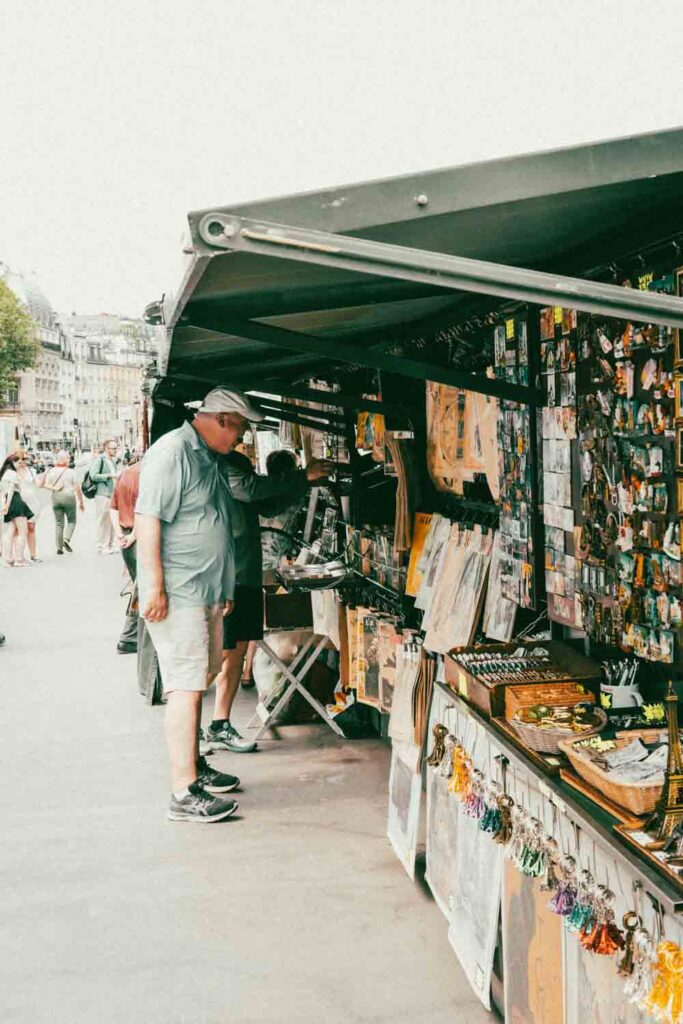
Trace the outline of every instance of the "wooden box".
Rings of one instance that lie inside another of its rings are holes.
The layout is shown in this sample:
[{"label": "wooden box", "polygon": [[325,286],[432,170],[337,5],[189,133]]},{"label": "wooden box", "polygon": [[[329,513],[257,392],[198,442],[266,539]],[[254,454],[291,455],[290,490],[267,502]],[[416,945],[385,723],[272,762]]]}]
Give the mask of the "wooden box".
[{"label": "wooden box", "polygon": [[[445,658],[445,681],[452,689],[487,716],[502,719],[505,715],[505,691],[510,686],[520,687],[520,683],[516,679],[484,681],[472,675],[467,666],[458,661],[458,654],[466,650],[495,654],[512,655],[521,648],[529,649],[542,648],[548,651],[556,677],[551,682],[569,682],[582,684],[591,692],[597,693],[601,677],[600,666],[568,645],[557,641],[520,641],[507,644],[488,644],[473,648],[462,648],[451,651]],[[541,676],[537,684],[547,687],[551,683]]]},{"label": "wooden box", "polygon": [[521,709],[539,704],[554,706],[572,706],[583,701],[595,702],[595,694],[588,689],[584,684],[573,682],[555,682],[547,683],[513,685],[505,687],[504,697],[505,703],[505,718],[509,720]]}]

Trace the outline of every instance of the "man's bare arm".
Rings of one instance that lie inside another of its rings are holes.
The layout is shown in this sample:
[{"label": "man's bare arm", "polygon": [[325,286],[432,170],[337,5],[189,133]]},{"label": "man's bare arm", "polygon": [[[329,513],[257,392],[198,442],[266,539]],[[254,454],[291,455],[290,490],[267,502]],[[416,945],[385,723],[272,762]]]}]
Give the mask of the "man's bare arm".
[{"label": "man's bare arm", "polygon": [[166,594],[163,568],[161,556],[161,522],[158,517],[136,514],[135,521],[135,532],[137,539],[137,555],[144,570],[149,583],[149,594],[147,604],[142,613],[144,618],[152,622],[164,620],[168,613],[168,598]]}]

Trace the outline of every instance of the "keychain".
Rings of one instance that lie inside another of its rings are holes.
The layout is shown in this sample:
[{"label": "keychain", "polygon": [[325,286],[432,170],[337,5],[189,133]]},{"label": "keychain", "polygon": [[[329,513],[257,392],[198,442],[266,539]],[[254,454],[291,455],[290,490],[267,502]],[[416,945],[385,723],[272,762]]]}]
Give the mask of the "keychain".
[{"label": "keychain", "polygon": [[629,978],[634,973],[635,961],[635,938],[638,931],[642,929],[642,920],[638,914],[634,911],[628,911],[623,917],[622,922],[625,932],[625,936],[624,955],[617,965],[618,975]]},{"label": "keychain", "polygon": [[448,728],[440,723],[436,723],[433,728],[434,745],[431,753],[426,760],[427,764],[432,767],[440,767],[446,753],[445,740],[448,734]]},{"label": "keychain", "polygon": [[589,951],[599,955],[613,955],[625,945],[624,937],[616,924],[612,905],[615,894],[604,885],[597,885],[592,901],[591,917],[584,926],[579,937],[580,944]]}]

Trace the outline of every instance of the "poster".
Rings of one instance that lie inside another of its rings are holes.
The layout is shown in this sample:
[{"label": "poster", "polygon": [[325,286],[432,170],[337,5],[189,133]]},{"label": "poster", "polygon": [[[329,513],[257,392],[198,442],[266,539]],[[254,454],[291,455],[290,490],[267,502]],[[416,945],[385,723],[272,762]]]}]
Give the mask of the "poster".
[{"label": "poster", "polygon": [[458,808],[457,835],[454,859],[449,940],[468,979],[471,986],[485,1007],[490,1010],[490,989],[500,910],[502,878],[503,847],[480,830],[478,819],[467,816],[461,803],[455,799]]},{"label": "poster", "polygon": [[[394,744],[392,751],[389,787],[389,799],[387,835],[396,854],[412,881],[415,875],[415,864],[418,841],[420,810],[422,791],[422,777],[420,772],[406,762],[402,753],[400,744]],[[412,750],[408,748],[408,760],[413,760]]]},{"label": "poster", "polygon": [[454,862],[457,841],[458,801],[449,790],[449,778],[442,776],[438,768],[428,766],[426,772],[426,862],[425,879],[439,908],[450,923],[453,899],[453,886],[455,881]]}]

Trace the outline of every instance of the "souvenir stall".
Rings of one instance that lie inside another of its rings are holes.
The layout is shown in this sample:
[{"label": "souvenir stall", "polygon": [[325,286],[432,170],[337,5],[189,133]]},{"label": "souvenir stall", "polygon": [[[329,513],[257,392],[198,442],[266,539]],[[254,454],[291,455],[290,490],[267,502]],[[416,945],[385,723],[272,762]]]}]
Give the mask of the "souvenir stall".
[{"label": "souvenir stall", "polygon": [[683,515],[683,132],[672,132],[317,194],[191,214],[192,254],[177,298],[149,307],[149,318],[166,324],[170,342],[155,391],[153,431],[164,432],[208,386],[231,383],[260,396],[278,429],[300,432],[301,450],[335,460],[335,478],[313,494],[304,530],[307,554],[288,576],[294,590],[308,576],[314,633],[329,637],[339,653],[339,685],[327,714],[348,737],[374,729],[391,741],[387,838],[412,879],[425,849],[425,878],[445,918],[444,932],[479,999],[512,1022],[683,1021],[683,762],[678,727],[683,628],[680,520]]}]

